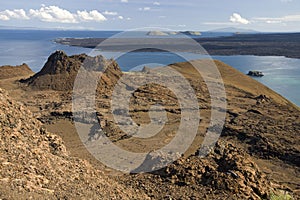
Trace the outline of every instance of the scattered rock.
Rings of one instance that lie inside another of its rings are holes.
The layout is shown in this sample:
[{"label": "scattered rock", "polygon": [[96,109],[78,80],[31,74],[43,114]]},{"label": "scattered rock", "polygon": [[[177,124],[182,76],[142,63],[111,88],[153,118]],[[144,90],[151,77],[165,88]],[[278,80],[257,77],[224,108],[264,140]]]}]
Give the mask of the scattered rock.
[{"label": "scattered rock", "polygon": [[209,186],[217,190],[221,190],[228,194],[238,194],[240,198],[246,199],[250,198],[255,199],[266,198],[273,189],[270,182],[264,173],[260,171],[258,167],[246,152],[233,146],[232,144],[219,141],[216,146],[213,152],[206,157],[202,158],[197,155],[193,155],[187,158],[182,158],[178,160],[171,165],[167,167],[163,173],[163,177],[169,179],[172,183],[182,185],[189,185],[191,184]]},{"label": "scattered rock", "polygon": [[271,100],[270,98],[263,94],[260,95],[256,97],[255,96],[256,104],[260,104],[268,102],[272,101]]}]

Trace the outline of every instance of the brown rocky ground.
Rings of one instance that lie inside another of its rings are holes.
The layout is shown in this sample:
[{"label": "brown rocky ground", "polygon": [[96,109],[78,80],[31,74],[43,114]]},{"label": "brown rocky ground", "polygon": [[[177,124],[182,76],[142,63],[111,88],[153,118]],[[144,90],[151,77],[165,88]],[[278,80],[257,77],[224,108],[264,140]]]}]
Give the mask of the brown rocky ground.
[{"label": "brown rocky ground", "polygon": [[0,69],[0,79],[7,79],[16,77],[21,76],[26,76],[33,75],[34,73],[29,67],[27,64],[23,64],[19,66],[1,66]]},{"label": "brown rocky ground", "polygon": [[[85,148],[78,136],[72,119],[71,104],[71,90],[75,76],[82,60],[86,55],[73,56],[69,57],[62,52],[57,52],[49,57],[47,63],[41,71],[32,77],[17,77],[0,80],[0,87],[8,90],[11,97],[21,102],[31,110],[33,117],[27,118],[36,118],[45,126],[47,130],[61,136],[71,155],[89,161],[90,165],[82,160],[94,173],[95,168],[102,172],[95,172],[96,176],[106,179],[117,185],[110,188],[126,187],[133,188],[136,193],[146,194],[153,199],[267,199],[272,191],[283,190],[293,195],[296,200],[299,196],[300,183],[299,166],[299,157],[300,153],[299,136],[300,125],[299,108],[268,88],[219,61],[215,61],[225,83],[227,99],[226,121],[222,136],[215,149],[206,158],[200,158],[197,153],[209,124],[211,114],[209,95],[204,81],[195,71],[189,63],[180,63],[169,66],[175,69],[186,77],[196,92],[199,104],[201,119],[197,135],[193,143],[183,157],[167,167],[156,172],[131,175],[120,173],[106,167],[94,158]],[[110,109],[110,96],[113,86],[122,74],[115,62],[110,62],[101,57],[97,59],[89,58],[95,67],[109,65],[99,83],[97,101],[97,114],[103,131],[114,143],[123,148],[135,152],[140,152],[157,149],[165,145],[173,138],[180,121],[180,112],[176,98],[172,92],[158,85],[152,84],[141,87],[135,91],[131,99],[130,114],[136,123],[141,125],[149,123],[149,117],[147,113],[149,106],[158,103],[164,105],[167,111],[168,121],[163,130],[155,136],[145,140],[129,137],[119,129],[113,118]],[[60,195],[66,195],[72,193],[69,188],[63,192],[50,184],[50,188]],[[19,178],[25,170],[23,164],[14,161],[19,168]],[[136,77],[143,77],[148,71],[135,73]],[[83,178],[92,180],[93,175],[86,173]],[[74,166],[70,160],[68,169],[60,168],[67,171]],[[86,198],[88,194],[78,189],[79,193]],[[193,61],[204,65],[208,65],[207,61]],[[129,82],[125,83],[129,89],[135,82]],[[47,154],[44,159],[50,159],[52,155]],[[9,189],[3,196],[12,194]],[[11,188],[9,184],[5,184],[4,188]],[[123,191],[129,195],[134,194],[129,191]],[[95,190],[93,194],[98,195],[97,187]],[[32,193],[39,195],[38,189]],[[63,175],[54,173],[58,178]],[[54,198],[62,197],[49,194]],[[6,154],[9,158],[15,154]],[[37,183],[33,182],[33,186],[37,187]],[[7,132],[13,132],[11,127]],[[19,192],[29,192],[24,189]],[[65,176],[66,181],[71,179]],[[17,82],[23,78],[22,83]],[[77,191],[77,185],[73,190]],[[77,181],[78,186],[82,183]]]},{"label": "brown rocky ground", "polygon": [[43,128],[41,123],[34,118],[31,112],[22,105],[11,100],[4,91],[0,88],[0,105],[1,111],[0,118],[1,132],[0,163],[1,168],[0,175],[0,198],[3,199],[89,199],[134,199],[132,198],[142,199],[148,197],[142,193],[136,194],[134,190],[129,188],[128,186],[124,187],[106,176],[87,162],[78,158],[69,156],[62,140],[59,136],[49,133]]}]

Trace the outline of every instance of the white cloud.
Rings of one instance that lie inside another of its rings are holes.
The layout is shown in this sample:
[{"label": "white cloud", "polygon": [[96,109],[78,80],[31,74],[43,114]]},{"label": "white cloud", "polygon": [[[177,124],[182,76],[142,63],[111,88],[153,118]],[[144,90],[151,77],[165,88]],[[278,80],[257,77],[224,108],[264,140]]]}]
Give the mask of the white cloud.
[{"label": "white cloud", "polygon": [[160,4],[160,2],[154,2],[153,5],[159,6]]},{"label": "white cloud", "polygon": [[280,19],[285,22],[300,22],[300,15],[288,15],[286,16],[285,16],[281,18]]},{"label": "white cloud", "polygon": [[101,13],[96,10],[93,10],[89,12],[87,11],[77,11],[77,17],[78,17],[80,21],[95,21],[99,22],[107,20]]},{"label": "white cloud", "polygon": [[237,13],[233,13],[230,17],[230,22],[226,21],[228,22],[221,22],[223,21],[219,22],[218,21],[212,22],[203,22],[203,24],[208,25],[224,25],[229,26],[241,24],[250,24],[250,21],[244,18],[239,14]]},{"label": "white cloud", "polygon": [[249,24],[250,22],[250,21],[244,18],[239,14],[237,13],[233,13],[231,17],[230,15],[230,21],[234,23],[245,24]]},{"label": "white cloud", "polygon": [[122,3],[128,3],[128,0],[121,0]]},{"label": "white cloud", "polygon": [[254,18],[255,21],[268,23],[269,24],[279,23],[296,22],[300,22],[300,15],[286,15],[288,16],[278,17],[268,17]]},{"label": "white cloud", "polygon": [[4,20],[6,21],[12,19],[29,19],[29,18],[26,14],[26,12],[22,9],[15,9],[13,10],[9,10],[1,11],[0,14],[0,20]]},{"label": "white cloud", "polygon": [[101,13],[96,10],[89,11],[83,10],[85,11],[79,11],[79,10],[75,13],[71,13],[71,12],[65,9],[63,9],[57,6],[50,6],[40,5],[42,6],[38,9],[30,9],[27,14],[23,9],[8,10],[2,11],[0,13],[0,20],[22,19],[38,19],[45,22],[71,23],[76,23],[88,21],[94,21],[98,22],[105,21],[106,19]]},{"label": "white cloud", "polygon": [[282,23],[282,21],[276,21],[272,20],[274,21],[270,20],[267,20],[266,23],[271,24],[275,24]]},{"label": "white cloud", "polygon": [[125,18],[122,16],[118,16],[118,19],[123,20]]},{"label": "white cloud", "polygon": [[106,11],[102,13],[105,15],[115,16],[119,14],[116,12]]},{"label": "white cloud", "polygon": [[11,19],[7,16],[2,14],[0,14],[0,20],[7,21]]},{"label": "white cloud", "polygon": [[288,23],[300,23],[300,14],[298,15],[288,15],[281,17],[256,17],[252,18],[249,20],[246,19],[241,17],[239,14],[235,13],[230,17],[230,21],[232,22],[205,22],[202,24],[209,25],[235,25],[231,23],[235,23],[236,25],[241,24],[247,24],[251,23],[253,24],[257,23],[276,24],[280,24],[285,25]]},{"label": "white cloud", "polygon": [[152,9],[149,7],[142,7],[144,8],[139,8],[140,11],[150,11]]},{"label": "white cloud", "polygon": [[42,6],[41,8],[36,10],[32,9],[29,10],[29,15],[32,17],[40,19],[42,21],[51,22],[70,23],[77,23],[77,21],[75,17],[72,13],[67,10],[60,8],[56,6]]}]

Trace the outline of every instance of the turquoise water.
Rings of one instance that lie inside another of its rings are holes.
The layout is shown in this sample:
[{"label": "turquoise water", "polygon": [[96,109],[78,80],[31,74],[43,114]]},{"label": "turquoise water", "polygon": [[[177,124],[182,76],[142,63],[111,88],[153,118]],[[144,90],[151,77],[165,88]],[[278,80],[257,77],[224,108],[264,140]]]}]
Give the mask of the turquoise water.
[{"label": "turquoise water", "polygon": [[300,59],[292,59],[283,57],[267,56],[215,56],[214,58],[222,61],[244,73],[246,73],[250,70],[255,70],[262,71],[265,76],[261,77],[253,78],[255,79],[288,99],[300,107]]},{"label": "turquoise water", "polygon": [[[54,39],[64,37],[109,37],[117,33],[116,31],[52,31],[0,30],[0,65],[18,65],[26,62],[36,73],[42,68],[48,57],[52,53],[56,50],[63,50],[69,55],[84,53],[90,53],[91,49],[77,47],[73,47],[57,44],[53,42]],[[263,56],[213,56],[214,59],[220,60],[246,74],[250,70],[258,70],[263,72],[266,76],[259,78],[254,78],[293,102],[300,107],[300,94],[299,90],[300,84],[300,59],[292,59],[283,57]],[[181,53],[182,58],[176,54],[164,52],[150,52],[145,53],[139,52],[132,52],[118,58],[117,60],[122,70],[126,71],[133,70],[137,70],[145,65],[156,66],[164,66],[172,63],[203,58],[202,55],[187,53]],[[104,52],[105,57],[113,57],[114,53]]]},{"label": "turquoise water", "polygon": [[[262,71],[265,76],[261,77],[253,78],[285,97],[300,107],[300,94],[299,90],[300,86],[300,59],[294,59],[277,56],[247,56],[212,56],[213,59],[219,60],[233,67],[246,74],[251,70],[255,70]],[[151,67],[160,66],[164,66],[172,63],[205,58],[206,56],[190,53],[180,53],[180,55],[175,53],[163,52],[130,52],[116,59],[123,71],[139,70],[146,65]],[[107,57],[115,57],[116,53],[108,52],[102,52]]]}]

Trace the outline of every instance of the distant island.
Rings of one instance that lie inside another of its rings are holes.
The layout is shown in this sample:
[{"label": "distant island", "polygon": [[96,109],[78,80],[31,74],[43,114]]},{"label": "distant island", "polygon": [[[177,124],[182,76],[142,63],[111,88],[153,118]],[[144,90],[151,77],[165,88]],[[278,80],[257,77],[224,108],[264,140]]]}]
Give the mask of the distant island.
[{"label": "distant island", "polygon": [[197,31],[178,31],[180,32],[173,31],[150,31],[146,34],[149,36],[167,36],[178,35],[182,34],[190,36],[200,36],[202,35],[201,32]]},{"label": "distant island", "polygon": [[250,29],[245,29],[232,27],[229,27],[225,28],[215,29],[208,32],[219,32],[234,33],[249,33],[247,34],[255,33],[259,33],[258,31]]},{"label": "distant island", "polygon": [[[300,58],[300,33],[259,33],[257,34],[235,34],[231,36],[207,38],[192,38],[197,42],[211,55],[245,55],[268,56],[284,56],[290,58]],[[101,45],[101,50],[104,51],[125,51],[133,48],[139,51],[158,51],[154,48],[159,44],[166,44],[166,46],[176,52],[187,52],[200,53],[198,52],[193,52],[193,47],[186,45],[185,38],[160,37],[153,38],[119,38],[110,39],[109,45]],[[64,45],[66,45],[89,48],[94,48],[108,38],[59,38],[54,41]],[[153,45],[153,49],[149,48],[145,49],[143,44],[148,44]],[[164,34],[164,32],[152,32],[151,34],[159,35]],[[133,41],[132,45],[127,45],[131,43],[129,40]],[[178,45],[179,41],[182,45]]]}]

